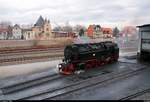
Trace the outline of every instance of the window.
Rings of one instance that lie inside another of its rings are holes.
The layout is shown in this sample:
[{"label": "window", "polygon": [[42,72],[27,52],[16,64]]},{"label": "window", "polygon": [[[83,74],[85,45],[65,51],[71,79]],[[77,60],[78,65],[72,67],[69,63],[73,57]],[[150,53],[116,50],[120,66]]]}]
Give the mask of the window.
[{"label": "window", "polygon": [[46,31],[49,31],[49,28],[47,28]]},{"label": "window", "polygon": [[30,38],[30,33],[28,33],[28,38]]}]

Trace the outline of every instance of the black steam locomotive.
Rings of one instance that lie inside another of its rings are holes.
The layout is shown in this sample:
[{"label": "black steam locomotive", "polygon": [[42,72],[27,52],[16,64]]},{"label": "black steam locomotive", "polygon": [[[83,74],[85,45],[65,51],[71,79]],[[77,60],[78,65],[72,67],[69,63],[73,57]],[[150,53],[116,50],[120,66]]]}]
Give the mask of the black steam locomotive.
[{"label": "black steam locomotive", "polygon": [[118,61],[119,55],[119,49],[117,44],[113,42],[109,41],[105,42],[95,43],[79,44],[75,44],[66,46],[66,48],[64,50],[64,56],[63,63],[58,64],[59,72],[66,75],[70,74],[83,70],[83,71],[87,69],[92,68],[98,67],[105,64],[111,63],[117,61]]}]

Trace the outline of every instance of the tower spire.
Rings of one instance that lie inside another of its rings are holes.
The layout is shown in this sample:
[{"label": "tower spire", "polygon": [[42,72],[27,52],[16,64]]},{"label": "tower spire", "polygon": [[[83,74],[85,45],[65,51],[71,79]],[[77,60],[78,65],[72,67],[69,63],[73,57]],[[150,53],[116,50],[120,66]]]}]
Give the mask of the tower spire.
[{"label": "tower spire", "polygon": [[44,20],[42,16],[40,14],[40,16],[37,21],[35,25],[36,26],[42,26],[44,24]]}]

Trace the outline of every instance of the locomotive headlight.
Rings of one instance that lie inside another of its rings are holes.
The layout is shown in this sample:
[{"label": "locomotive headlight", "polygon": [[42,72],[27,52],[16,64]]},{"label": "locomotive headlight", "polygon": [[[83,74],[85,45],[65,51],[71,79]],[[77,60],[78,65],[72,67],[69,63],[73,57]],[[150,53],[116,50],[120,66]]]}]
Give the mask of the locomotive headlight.
[{"label": "locomotive headlight", "polygon": [[59,64],[58,66],[57,64],[57,68],[61,68],[63,66]]},{"label": "locomotive headlight", "polygon": [[59,68],[63,67],[61,66],[63,65],[58,65]]},{"label": "locomotive headlight", "polygon": [[92,55],[95,56],[95,54]]}]

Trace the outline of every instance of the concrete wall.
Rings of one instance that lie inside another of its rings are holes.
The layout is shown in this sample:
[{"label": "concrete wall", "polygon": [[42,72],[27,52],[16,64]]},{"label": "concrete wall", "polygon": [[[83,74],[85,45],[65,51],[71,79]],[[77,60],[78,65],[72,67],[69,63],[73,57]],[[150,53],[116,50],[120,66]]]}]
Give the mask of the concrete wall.
[{"label": "concrete wall", "polygon": [[26,47],[41,46],[61,46],[72,43],[72,39],[70,38],[52,38],[54,39],[46,40],[0,40],[0,48],[15,47]]}]

